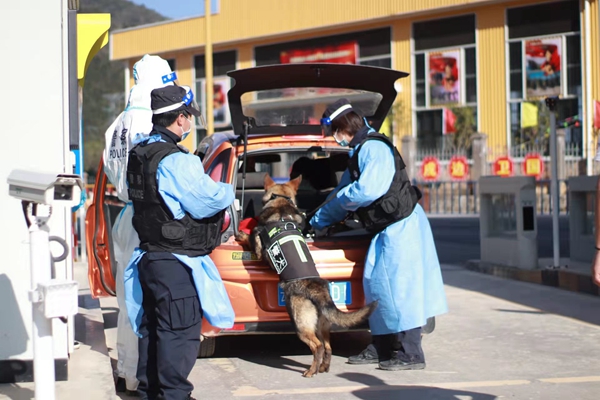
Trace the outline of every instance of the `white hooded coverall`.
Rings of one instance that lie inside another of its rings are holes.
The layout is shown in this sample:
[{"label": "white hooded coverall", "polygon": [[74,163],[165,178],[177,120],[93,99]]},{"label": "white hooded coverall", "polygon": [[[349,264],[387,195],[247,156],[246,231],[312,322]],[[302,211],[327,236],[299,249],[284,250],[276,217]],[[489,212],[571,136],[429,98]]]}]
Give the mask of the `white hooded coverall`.
[{"label": "white hooded coverall", "polygon": [[118,216],[112,229],[114,258],[116,263],[116,292],[119,309],[117,325],[117,375],[125,380],[127,389],[133,391],[137,389],[138,338],[130,326],[124,294],[123,273],[135,249],[139,244],[139,238],[132,224],[133,208],[128,198],[126,178],[127,163],[129,150],[133,147],[132,142],[142,136],[147,136],[152,129],[152,113],[150,103],[150,94],[152,90],[172,84],[176,78],[167,61],[157,56],[146,55],[135,64],[133,70],[135,84],[130,91],[127,106],[107,130],[105,134],[105,149],[103,155],[104,169],[109,181],[113,184],[120,200],[127,204]]}]

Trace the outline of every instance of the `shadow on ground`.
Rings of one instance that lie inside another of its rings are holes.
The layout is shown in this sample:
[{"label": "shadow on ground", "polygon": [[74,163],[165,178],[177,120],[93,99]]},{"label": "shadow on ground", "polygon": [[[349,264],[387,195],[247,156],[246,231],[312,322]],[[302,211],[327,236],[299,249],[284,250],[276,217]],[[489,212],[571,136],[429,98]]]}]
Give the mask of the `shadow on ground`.
[{"label": "shadow on ground", "polygon": [[414,400],[457,400],[459,395],[472,400],[493,400],[498,398],[496,396],[487,394],[455,389],[447,389],[432,387],[401,385],[388,385],[380,379],[372,375],[357,373],[343,373],[338,376],[354,382],[369,386],[367,388],[355,390],[352,393],[356,398],[366,400],[384,400],[391,399]]},{"label": "shadow on ground", "polygon": [[[298,362],[287,357],[311,354],[310,349],[293,334],[283,335],[230,336],[217,338],[215,357],[221,358],[235,357],[251,363],[262,365],[273,368],[290,370],[298,372],[304,372],[310,365]],[[345,358],[360,353],[370,342],[370,334],[366,332],[341,332],[332,334],[331,341],[333,355]]]}]

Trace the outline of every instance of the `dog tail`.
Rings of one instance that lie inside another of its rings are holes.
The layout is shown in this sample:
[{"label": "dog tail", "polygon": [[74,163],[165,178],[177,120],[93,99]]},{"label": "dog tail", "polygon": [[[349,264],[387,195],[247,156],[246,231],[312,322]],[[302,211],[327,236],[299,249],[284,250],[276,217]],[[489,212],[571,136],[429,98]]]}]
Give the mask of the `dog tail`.
[{"label": "dog tail", "polygon": [[344,312],[338,309],[327,291],[326,299],[321,296],[311,299],[330,323],[337,325],[344,328],[349,328],[360,324],[366,321],[378,305],[378,301],[371,302],[357,311],[348,312]]}]

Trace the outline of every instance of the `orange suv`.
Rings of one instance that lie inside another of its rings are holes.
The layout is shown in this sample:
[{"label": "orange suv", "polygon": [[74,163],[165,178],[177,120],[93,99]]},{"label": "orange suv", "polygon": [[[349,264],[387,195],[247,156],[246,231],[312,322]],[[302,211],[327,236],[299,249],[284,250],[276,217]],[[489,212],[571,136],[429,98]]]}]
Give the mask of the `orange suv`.
[{"label": "orange suv", "polygon": [[[347,164],[348,149],[337,145],[333,139],[321,135],[320,118],[326,106],[344,96],[364,114],[372,127],[379,129],[396,96],[394,83],[408,74],[383,68],[338,64],[288,64],[238,70],[227,73],[234,81],[228,94],[232,131],[214,133],[202,141],[195,152],[202,160],[206,172],[214,180],[232,184],[236,191],[236,200],[227,210],[220,244],[210,255],[220,272],[236,315],[234,327],[226,330],[215,328],[203,320],[200,356],[209,357],[214,353],[216,337],[224,335],[238,335],[294,332],[287,313],[277,274],[234,240],[235,233],[258,215],[262,207],[263,183],[266,172],[278,182],[288,181],[290,174],[303,176],[297,195],[298,208],[308,213],[316,209],[336,187]],[[352,217],[323,237],[308,235],[307,241],[321,277],[330,281],[332,297],[341,310],[356,310],[365,304],[362,281],[364,260],[371,237]],[[106,195],[106,176],[100,167],[94,194],[94,200],[86,215],[90,286],[93,296],[115,295],[113,263],[111,252],[111,226],[119,210],[118,200]]]}]

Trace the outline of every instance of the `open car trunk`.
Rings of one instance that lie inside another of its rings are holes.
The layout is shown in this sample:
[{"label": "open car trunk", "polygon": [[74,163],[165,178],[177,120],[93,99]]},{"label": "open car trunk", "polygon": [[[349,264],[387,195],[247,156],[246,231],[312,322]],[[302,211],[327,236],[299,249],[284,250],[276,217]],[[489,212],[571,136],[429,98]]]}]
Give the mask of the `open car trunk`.
[{"label": "open car trunk", "polygon": [[[257,217],[262,209],[262,198],[265,192],[264,187],[264,179],[268,173],[276,183],[284,183],[299,176],[303,177],[296,195],[296,204],[299,210],[310,217],[315,210],[324,204],[341,181],[348,162],[348,150],[343,148],[333,150],[329,149],[290,147],[286,149],[272,149],[252,152],[247,155],[246,162],[246,170],[244,179],[243,157],[238,160],[236,180],[236,197],[240,203],[240,220]],[[363,236],[367,235],[366,231],[355,222],[351,221],[347,224],[339,224],[331,230],[333,237],[340,237]]]}]

